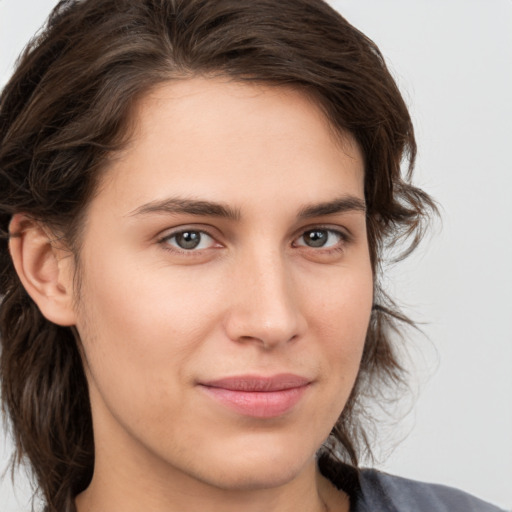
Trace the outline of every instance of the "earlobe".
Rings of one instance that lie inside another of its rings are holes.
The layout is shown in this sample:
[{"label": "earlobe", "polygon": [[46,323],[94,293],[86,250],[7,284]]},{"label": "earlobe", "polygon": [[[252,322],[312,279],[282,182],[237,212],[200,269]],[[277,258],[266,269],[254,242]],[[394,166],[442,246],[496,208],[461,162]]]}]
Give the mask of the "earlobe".
[{"label": "earlobe", "polygon": [[53,238],[51,232],[41,224],[24,214],[15,214],[10,224],[10,233],[9,248],[16,271],[25,289],[37,305],[44,316],[53,323],[64,326],[70,326],[76,324],[73,302],[73,259],[70,252],[59,246]]}]

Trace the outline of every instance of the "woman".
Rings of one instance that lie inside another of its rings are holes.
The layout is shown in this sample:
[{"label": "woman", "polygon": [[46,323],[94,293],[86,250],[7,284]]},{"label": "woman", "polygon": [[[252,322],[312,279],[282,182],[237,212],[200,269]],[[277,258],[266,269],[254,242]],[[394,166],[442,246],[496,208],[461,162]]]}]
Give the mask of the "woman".
[{"label": "woman", "polygon": [[379,285],[379,265],[385,245],[410,237],[410,251],[421,237],[422,221],[435,206],[427,195],[402,178],[399,167],[404,159],[411,174],[416,150],[411,119],[376,46],[320,0],[257,1],[86,0],[59,3],[45,31],[24,54],[0,101],[0,223],[6,238],[1,250],[2,397],[11,421],[19,455],[29,459],[49,511],[128,510],[307,510],[497,510],[465,494],[357,469],[361,453],[368,449],[362,418],[365,399],[401,382],[402,373],[391,338],[397,322],[408,322],[387,299]]}]

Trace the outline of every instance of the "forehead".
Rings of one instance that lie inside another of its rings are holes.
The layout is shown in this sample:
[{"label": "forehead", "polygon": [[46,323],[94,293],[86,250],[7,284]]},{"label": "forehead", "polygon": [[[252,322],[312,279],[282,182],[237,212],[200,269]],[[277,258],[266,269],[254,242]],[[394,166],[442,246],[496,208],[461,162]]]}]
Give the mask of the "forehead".
[{"label": "forehead", "polygon": [[141,99],[134,108],[132,120],[133,130],[129,144],[110,164],[104,184],[119,198],[127,199],[133,209],[138,203],[173,196],[191,196],[212,200],[232,201],[249,205],[255,193],[278,201],[284,198],[308,203],[327,200],[345,193],[363,197],[364,164],[360,149],[350,134],[340,135],[331,126],[321,108],[305,93],[292,88],[239,83],[218,79],[195,78],[161,84]]},{"label": "forehead", "polygon": [[[201,123],[218,122],[222,120],[230,120],[233,124],[242,121],[237,128],[244,124],[247,131],[258,127],[258,120],[262,123],[266,123],[266,128],[271,127],[270,122],[275,121],[277,117],[287,111],[294,114],[291,123],[301,117],[315,120],[315,124],[309,128],[316,128],[331,134],[333,142],[342,146],[355,143],[350,133],[341,133],[333,128],[320,106],[321,100],[315,97],[315,94],[299,86],[286,86],[247,81],[242,82],[225,77],[195,77],[186,79],[179,79],[159,84],[152,88],[137,101],[133,110],[133,120],[139,129],[135,134],[142,135],[147,134],[153,117],[158,113],[163,117],[170,114],[174,121],[180,121],[180,127],[185,128],[188,121],[192,118],[194,127],[199,127]],[[268,114],[275,113],[274,119]],[[279,129],[284,128],[281,123]],[[280,123],[286,119],[281,118]]]}]

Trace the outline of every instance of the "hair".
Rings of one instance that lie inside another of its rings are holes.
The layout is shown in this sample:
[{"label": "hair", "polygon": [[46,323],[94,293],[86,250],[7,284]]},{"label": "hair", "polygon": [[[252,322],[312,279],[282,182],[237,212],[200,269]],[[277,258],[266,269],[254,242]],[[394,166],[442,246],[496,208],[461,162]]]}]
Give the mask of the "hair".
[{"label": "hair", "polygon": [[371,452],[361,414],[368,399],[405,381],[393,339],[401,323],[411,323],[382,291],[379,279],[386,247],[406,238],[409,242],[402,256],[407,255],[421,239],[427,217],[436,207],[428,195],[410,184],[417,149],[409,112],[377,46],[322,0],[251,0],[63,0],[55,7],[44,29],[31,41],[20,57],[15,72],[0,95],[0,327],[1,347],[0,372],[3,407],[15,442],[17,463],[27,459],[49,512],[75,511],[74,498],[90,484],[94,465],[94,445],[88,389],[80,355],[80,341],[74,329],[56,325],[46,319],[21,285],[8,251],[9,223],[14,214],[22,212],[58,233],[78,258],[84,215],[112,152],[122,149],[129,139],[130,116],[136,101],[159,83],[198,76],[223,77],[237,81],[298,88],[315,99],[339,135],[350,133],[360,146],[365,160],[365,197],[367,209],[367,230],[374,281],[374,301],[360,369],[354,389],[320,456],[325,472],[333,470],[335,458],[357,467],[361,454]]}]

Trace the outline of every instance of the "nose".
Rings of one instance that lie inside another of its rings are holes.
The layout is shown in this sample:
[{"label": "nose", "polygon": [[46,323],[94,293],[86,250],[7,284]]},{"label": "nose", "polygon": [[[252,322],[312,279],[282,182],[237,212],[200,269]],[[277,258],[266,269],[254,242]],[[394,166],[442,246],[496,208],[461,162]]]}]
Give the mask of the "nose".
[{"label": "nose", "polygon": [[306,322],[300,303],[300,299],[290,271],[285,262],[285,258],[277,251],[273,254],[257,254],[253,253],[247,257],[243,263],[236,266],[231,275],[229,308],[226,313],[225,324],[225,331],[230,339],[242,343],[258,343],[262,348],[271,349],[283,345],[297,339],[305,332]]}]

